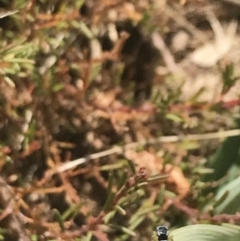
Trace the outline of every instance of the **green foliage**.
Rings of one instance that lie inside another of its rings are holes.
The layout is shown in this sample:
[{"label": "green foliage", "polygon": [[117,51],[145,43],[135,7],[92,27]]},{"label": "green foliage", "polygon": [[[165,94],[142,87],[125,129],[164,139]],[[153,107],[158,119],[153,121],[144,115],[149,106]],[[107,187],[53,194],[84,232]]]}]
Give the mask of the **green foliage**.
[{"label": "green foliage", "polygon": [[240,78],[236,76],[234,72],[234,66],[233,64],[229,64],[221,71],[222,75],[223,82],[222,93],[223,94],[227,93],[236,83],[236,81]]}]

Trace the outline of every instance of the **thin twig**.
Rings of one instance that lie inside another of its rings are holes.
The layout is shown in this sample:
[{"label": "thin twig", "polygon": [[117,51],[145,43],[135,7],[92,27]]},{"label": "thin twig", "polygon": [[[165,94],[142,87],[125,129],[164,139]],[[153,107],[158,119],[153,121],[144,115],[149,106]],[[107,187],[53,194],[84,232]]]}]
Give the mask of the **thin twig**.
[{"label": "thin twig", "polygon": [[183,141],[197,141],[202,140],[219,139],[223,139],[228,137],[239,136],[240,134],[240,129],[234,129],[232,130],[224,131],[208,133],[204,134],[197,134],[178,136],[164,136],[154,139],[148,139],[130,143],[123,146],[124,147],[116,146],[111,148],[107,150],[89,155],[89,156],[76,159],[63,164],[56,169],[56,172],[62,172],[75,168],[75,167],[84,163],[90,160],[92,160],[107,156],[114,154],[120,154],[124,153],[127,149],[133,149],[138,147],[139,146],[148,144],[165,143],[169,143]]}]

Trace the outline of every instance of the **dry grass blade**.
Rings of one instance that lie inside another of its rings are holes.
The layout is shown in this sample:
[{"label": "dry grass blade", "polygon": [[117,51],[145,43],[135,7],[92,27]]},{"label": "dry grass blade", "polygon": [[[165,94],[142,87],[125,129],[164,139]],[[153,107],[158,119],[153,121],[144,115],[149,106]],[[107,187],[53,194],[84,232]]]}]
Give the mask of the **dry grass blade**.
[{"label": "dry grass blade", "polygon": [[0,11],[0,19],[4,18],[8,16],[10,16],[20,11],[16,10],[14,11],[3,11],[5,12]]},{"label": "dry grass blade", "polygon": [[116,146],[108,150],[97,153],[91,154],[87,157],[84,157],[67,162],[60,166],[56,169],[56,172],[62,172],[75,168],[75,167],[84,163],[90,160],[98,159],[99,158],[114,154],[119,154],[124,153],[125,150],[135,148],[142,145],[160,143],[166,143],[177,142],[186,140],[191,141],[207,140],[214,139],[222,139],[233,136],[239,136],[240,134],[240,129],[235,129],[233,130],[216,132],[212,133],[201,134],[197,134],[182,136],[165,136],[154,139],[144,140],[127,144],[123,147],[120,147]]}]

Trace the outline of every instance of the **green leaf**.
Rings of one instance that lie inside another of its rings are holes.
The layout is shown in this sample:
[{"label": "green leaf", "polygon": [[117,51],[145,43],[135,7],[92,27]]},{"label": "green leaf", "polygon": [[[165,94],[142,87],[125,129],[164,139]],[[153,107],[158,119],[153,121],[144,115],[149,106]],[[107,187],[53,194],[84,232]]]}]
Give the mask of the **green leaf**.
[{"label": "green leaf", "polygon": [[64,88],[64,84],[62,83],[59,83],[55,84],[52,88],[53,92],[57,92],[63,89]]},{"label": "green leaf", "polygon": [[[90,39],[93,39],[94,37],[94,35],[87,25],[83,22],[82,21],[77,24],[80,29],[84,35]],[[75,25],[77,21],[74,21]]]},{"label": "green leaf", "polygon": [[221,204],[217,206],[215,210],[216,210],[217,213],[224,213],[233,214],[239,211],[240,211],[240,204],[239,206],[240,200],[240,187],[239,189],[240,183],[240,177],[237,178],[229,183],[221,189],[219,191],[216,197],[218,199],[220,199],[227,191],[228,195],[227,196]]},{"label": "green leaf", "polygon": [[126,215],[126,212],[121,206],[117,205],[116,204],[115,209],[122,215]]},{"label": "green leaf", "polygon": [[113,184],[114,180],[114,177],[113,172],[110,172],[109,175],[108,183],[108,187],[107,190],[109,196],[112,191]]},{"label": "green leaf", "polygon": [[90,241],[92,238],[92,232],[88,232],[87,234],[83,239],[83,241]]},{"label": "green leaf", "polygon": [[167,174],[159,174],[151,176],[147,179],[147,182],[161,181],[168,178],[170,176]]},{"label": "green leaf", "polygon": [[132,161],[128,160],[128,164],[133,174],[136,174],[136,171],[134,163]]},{"label": "green leaf", "polygon": [[210,166],[214,171],[214,173],[207,175],[205,181],[211,181],[218,180],[225,176],[227,172],[233,164],[238,162],[239,160],[240,140],[240,136],[236,136],[234,137],[230,137],[224,141],[222,145],[218,150],[214,156],[212,160],[212,165]]},{"label": "green leaf", "polygon": [[235,75],[234,72],[234,66],[231,62],[231,64],[229,64],[221,71],[222,73],[223,85],[222,90],[222,94],[226,94],[230,89],[230,88],[234,86],[234,85],[238,79]]},{"label": "green leaf", "polygon": [[156,211],[160,209],[160,205],[155,205],[150,207],[148,206],[149,207],[144,207],[139,209],[138,212],[137,212],[133,215],[132,216],[129,221],[130,226],[131,225],[137,221],[135,220],[138,220],[141,216],[145,216],[150,213]]},{"label": "green leaf", "polygon": [[122,232],[127,234],[131,236],[136,236],[135,232],[131,230],[130,229],[119,225],[111,224],[109,226],[115,229],[122,231]]},{"label": "green leaf", "polygon": [[66,220],[70,217],[74,217],[78,214],[80,209],[83,205],[84,204],[80,202],[79,204],[75,206],[76,205],[71,206],[63,213],[61,217],[64,222]]},{"label": "green leaf", "polygon": [[57,209],[54,209],[55,217],[56,221],[58,222],[60,227],[62,231],[65,231],[64,222],[60,213]]},{"label": "green leaf", "polygon": [[128,173],[127,172],[123,172],[122,175],[119,180],[117,184],[117,189],[120,190],[126,182],[128,177]]},{"label": "green leaf", "polygon": [[102,68],[102,64],[100,63],[94,63],[91,70],[90,81],[90,82],[94,80],[99,74]]},{"label": "green leaf", "polygon": [[216,208],[222,204],[226,199],[228,197],[229,193],[227,190],[226,192],[224,192],[222,196],[219,196],[221,197],[217,199],[214,204],[213,207]]},{"label": "green leaf", "polygon": [[100,167],[100,170],[103,171],[107,171],[121,168],[125,165],[124,161],[119,161],[118,163],[108,164]]},{"label": "green leaf", "polygon": [[170,114],[172,113],[166,115],[167,120],[168,119],[171,120],[176,123],[180,123],[183,122],[183,119],[180,117],[174,114]]},{"label": "green leaf", "polygon": [[195,225],[191,225],[181,228],[175,230],[171,232],[169,236],[169,240],[178,241],[230,241],[239,241],[240,239],[240,231],[231,227],[220,226],[216,225],[204,224],[199,224]]},{"label": "green leaf", "polygon": [[38,241],[38,238],[36,234],[32,234],[34,235],[31,235],[31,241]]},{"label": "green leaf", "polygon": [[111,207],[113,200],[115,196],[115,193],[112,193],[112,192],[108,194],[108,197],[103,209],[105,211],[106,211]]}]

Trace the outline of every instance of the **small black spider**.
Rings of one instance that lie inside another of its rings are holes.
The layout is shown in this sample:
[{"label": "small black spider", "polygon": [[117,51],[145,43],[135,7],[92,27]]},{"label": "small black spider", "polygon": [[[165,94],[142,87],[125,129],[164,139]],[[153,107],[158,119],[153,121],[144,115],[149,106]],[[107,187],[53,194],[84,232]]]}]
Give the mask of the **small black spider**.
[{"label": "small black spider", "polygon": [[168,232],[168,228],[164,226],[158,226],[156,229],[157,234],[158,238],[159,241],[168,241],[168,237],[167,232]]}]

